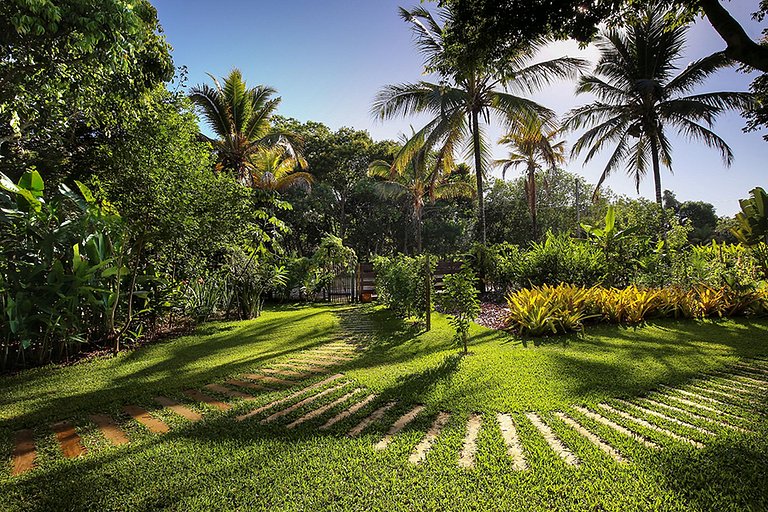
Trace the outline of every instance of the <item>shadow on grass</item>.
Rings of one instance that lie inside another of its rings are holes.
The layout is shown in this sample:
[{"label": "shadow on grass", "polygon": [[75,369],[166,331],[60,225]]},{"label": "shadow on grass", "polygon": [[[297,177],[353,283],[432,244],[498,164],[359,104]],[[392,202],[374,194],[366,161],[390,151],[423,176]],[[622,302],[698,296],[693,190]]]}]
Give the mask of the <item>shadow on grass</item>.
[{"label": "shadow on grass", "polygon": [[[743,357],[768,352],[767,344],[755,345],[754,338],[766,339],[766,326],[746,320],[709,324],[676,322],[652,324],[643,329],[607,328],[595,329],[586,336],[568,340],[569,351],[555,351],[550,355],[562,377],[585,394],[605,389],[616,390],[627,377],[627,372],[644,362],[666,366],[670,384],[686,379],[688,370],[705,367],[713,354]],[[0,492],[21,497],[33,495],[35,507],[41,510],[85,508],[94,504],[93,494],[104,488],[113,488],[117,480],[127,486],[119,492],[133,495],[142,494],[131,504],[146,509],[173,507],[199,490],[176,482],[159,494],[144,496],[140,481],[113,478],[102,466],[128,458],[137,458],[137,469],[146,466],[150,473],[163,473],[152,464],[152,456],[162,455],[157,445],[190,438],[205,446],[256,445],[272,442],[288,444],[318,437],[339,436],[333,431],[320,433],[309,425],[290,432],[279,425],[261,426],[258,421],[236,423],[230,414],[212,416],[198,424],[188,424],[165,435],[151,438],[134,445],[93,453],[82,459],[41,468],[20,480],[5,480],[0,483]],[[704,510],[763,510],[768,508],[768,498],[762,490],[768,488],[766,472],[755,469],[768,467],[767,447],[744,436],[717,440],[698,452],[661,451],[655,468],[650,469],[654,483],[673,490],[689,500],[693,508]],[[333,329],[315,333],[302,344],[297,336],[280,349],[219,368],[206,370],[180,380],[174,373],[183,370],[188,362],[246,343],[264,342],[294,319],[253,324],[241,330],[226,324],[205,326],[204,336],[216,336],[188,355],[189,347],[173,347],[167,363],[144,369],[146,377],[169,371],[160,381],[170,390],[207,383],[267,360],[322,343],[316,336],[328,336]],[[368,349],[355,360],[334,370],[343,370],[404,361],[455,348],[449,339],[416,354],[406,353],[392,359],[387,356],[391,350],[412,342],[423,332],[419,327],[401,323],[386,312],[362,309],[383,332],[368,339]],[[458,372],[462,359],[461,353],[447,354],[437,365],[402,377],[380,394],[379,401],[417,402],[423,394]],[[624,361],[600,361],[578,356],[587,350],[595,354],[611,348],[611,341],[629,344]],[[130,391],[136,383],[125,377],[120,387],[103,390],[110,397],[121,390],[145,397],[160,393],[154,382]],[[212,468],[211,473],[240,470],[247,472],[268,462],[257,459],[228,461],[226,469]],[[495,331],[484,330],[473,338],[473,345],[494,340],[506,343]],[[75,474],[89,486],[69,486],[66,491],[67,501],[62,503],[62,482],[70,481]],[[684,368],[669,364],[670,348],[674,348],[675,357],[684,354],[689,365]],[[93,411],[102,391],[78,397]],[[176,457],[176,466],[165,467],[166,471],[184,471]],[[196,481],[215,475],[198,471]],[[54,409],[63,405],[55,401],[45,409]],[[627,391],[637,392],[636,386],[627,386]],[[657,379],[647,385],[658,384]]]},{"label": "shadow on grass", "polygon": [[[583,336],[569,338],[569,351],[553,351],[548,355],[557,368],[557,374],[567,385],[571,393],[588,396],[603,393],[629,397],[647,393],[662,383],[672,386],[682,383],[703,372],[722,368],[725,358],[748,358],[768,353],[768,327],[765,323],[747,319],[737,319],[723,322],[665,321],[649,323],[641,327],[603,326],[590,330]],[[618,353],[622,357],[609,357],[610,352]]]},{"label": "shadow on grass", "polygon": [[[14,429],[27,428],[46,421],[58,421],[78,414],[103,410],[113,404],[124,404],[149,399],[157,395],[205,385],[243,372],[252,371],[277,359],[301,350],[306,350],[327,343],[337,330],[330,325],[315,326],[312,322],[314,317],[331,314],[332,308],[311,309],[304,307],[305,314],[301,314],[301,308],[292,308],[297,314],[286,317],[256,319],[245,324],[219,323],[204,326],[190,335],[159,344],[148,345],[113,359],[106,360],[98,371],[103,373],[104,385],[97,389],[80,392],[30,391],[38,380],[65,379],[68,371],[76,371],[76,367],[38,369],[5,379],[3,392],[12,398],[2,402],[23,400],[43,402],[36,409],[0,422],[0,429]],[[205,360],[215,360],[223,356],[225,363],[206,365]],[[131,372],[132,365],[138,368]]]}]

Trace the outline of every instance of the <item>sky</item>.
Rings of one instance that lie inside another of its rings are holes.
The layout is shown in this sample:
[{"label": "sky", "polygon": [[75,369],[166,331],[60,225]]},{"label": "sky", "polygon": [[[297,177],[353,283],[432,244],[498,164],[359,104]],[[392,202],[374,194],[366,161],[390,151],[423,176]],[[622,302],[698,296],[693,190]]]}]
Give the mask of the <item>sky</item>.
[{"label": "sky", "polygon": [[[385,121],[374,120],[369,108],[378,90],[387,84],[424,80],[422,58],[414,46],[410,28],[398,15],[398,6],[409,8],[420,4],[415,0],[219,0],[214,4],[209,0],[152,0],[172,51],[175,65],[188,67],[188,84],[211,83],[207,73],[222,77],[234,67],[240,68],[249,86],[263,84],[275,87],[282,98],[279,114],[303,121],[320,121],[334,130],[345,126],[368,131],[375,140],[392,139],[424,124],[425,118],[418,117]],[[768,145],[759,133],[742,133],[745,121],[737,112],[720,117],[714,129],[732,148],[736,158],[730,168],[725,167],[717,151],[673,136],[673,174],[662,170],[662,188],[674,191],[679,200],[702,200],[713,204],[720,215],[732,215],[739,210],[738,201],[756,186],[768,187]],[[686,51],[678,66],[723,49],[725,45],[706,20],[700,20],[690,29]],[[576,96],[574,82],[560,82],[535,94],[532,98],[562,115],[570,109],[589,102],[589,96]],[[700,91],[746,91],[751,77],[735,70],[724,70],[710,79]],[[754,23],[749,14],[757,8],[758,0],[735,0],[725,5],[754,39],[758,39],[764,24]],[[575,42],[558,42],[544,50],[539,60],[573,55],[595,62],[599,53],[593,46],[581,51]],[[585,166],[577,156],[564,167],[582,175],[591,183],[597,182],[608,156],[608,151]],[[619,171],[605,182],[616,193],[638,197],[632,178]],[[640,197],[654,198],[651,175],[640,187]],[[503,133],[499,127],[491,127],[487,132],[494,143]],[[493,157],[504,158],[506,149],[496,144]],[[571,144],[578,137],[578,132],[563,137]],[[436,9],[435,4],[426,2],[428,8]]]}]

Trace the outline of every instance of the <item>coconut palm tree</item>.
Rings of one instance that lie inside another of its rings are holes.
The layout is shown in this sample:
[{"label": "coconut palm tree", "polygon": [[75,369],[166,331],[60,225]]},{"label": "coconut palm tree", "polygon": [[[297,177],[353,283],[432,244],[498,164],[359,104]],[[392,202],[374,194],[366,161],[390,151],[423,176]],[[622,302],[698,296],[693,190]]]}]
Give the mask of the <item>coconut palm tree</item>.
[{"label": "coconut palm tree", "polygon": [[711,130],[716,117],[727,110],[750,108],[752,97],[749,93],[733,92],[693,93],[713,73],[732,64],[723,51],[690,63],[680,74],[676,63],[682,56],[688,27],[671,25],[669,13],[651,6],[643,10],[624,30],[612,29],[603,32],[596,43],[601,54],[593,75],[581,77],[577,94],[590,93],[597,97],[597,101],[573,110],[567,114],[563,129],[572,130],[590,127],[571,148],[574,155],[587,151],[584,164],[609,145],[614,147],[595,190],[616,170],[623,167],[634,179],[637,189],[650,168],[653,174],[657,204],[662,205],[661,164],[672,170],[672,149],[668,134],[670,129],[691,140],[702,143],[719,151],[725,164],[729,167],[733,159],[732,150],[724,140]]},{"label": "coconut palm tree", "polygon": [[223,80],[223,85],[215,76],[209,74],[214,83],[213,87],[206,84],[200,84],[191,88],[189,98],[200,110],[207,123],[218,138],[213,139],[203,135],[205,139],[211,143],[218,158],[217,169],[232,172],[243,185],[254,186],[251,158],[261,149],[279,146],[293,158],[298,166],[305,167],[306,163],[300,153],[301,141],[299,137],[289,132],[272,129],[270,121],[281,101],[273,88],[261,85],[248,89],[240,71],[235,68]]},{"label": "coconut palm tree", "polygon": [[251,180],[254,188],[276,192],[283,192],[289,188],[296,186],[308,188],[312,182],[312,177],[309,173],[296,170],[300,167],[296,158],[286,154],[285,148],[281,146],[267,147],[258,148],[249,160],[251,175]]},{"label": "coconut palm tree", "polygon": [[534,118],[520,125],[499,140],[499,144],[505,144],[510,146],[510,155],[505,159],[495,160],[494,165],[502,168],[502,178],[506,176],[506,171],[512,168],[523,167],[526,173],[525,192],[532,223],[533,240],[538,240],[536,171],[545,168],[551,169],[565,163],[565,140],[556,142],[556,138],[559,134],[559,130],[547,130],[544,126],[542,121]]},{"label": "coconut palm tree", "polygon": [[[478,208],[478,236],[485,242],[485,220],[483,198],[483,178],[489,163],[488,144],[483,134],[483,124],[488,124],[492,119],[513,127],[521,118],[536,117],[548,124],[556,117],[551,110],[523,96],[539,89],[557,79],[573,78],[587,63],[580,59],[567,57],[531,64],[533,58],[543,45],[544,41],[533,43],[498,69],[489,69],[483,59],[469,57],[449,73],[440,70],[445,68],[446,53],[443,41],[443,26],[424,8],[418,7],[411,10],[400,9],[400,16],[411,25],[416,37],[417,46],[425,56],[427,71],[437,73],[438,83],[422,82],[390,85],[383,88],[374,100],[371,113],[383,120],[416,114],[428,114],[432,119],[419,131],[427,148],[445,148],[444,152],[453,152],[463,147],[474,161]],[[417,149],[406,144],[401,155],[403,162],[393,162],[398,168],[407,164]],[[450,24],[451,10],[442,10],[442,21]]]},{"label": "coconut palm tree", "polygon": [[[422,232],[424,208],[426,204],[437,200],[463,197],[470,198],[474,196],[475,191],[469,172],[461,172],[466,167],[462,164],[455,165],[451,157],[446,158],[439,152],[430,152],[424,145],[423,134],[414,134],[413,138],[406,142],[403,149],[396,155],[393,163],[378,160],[371,163],[368,172],[369,176],[380,179],[377,183],[380,193],[388,197],[406,197],[409,203],[416,234],[416,253],[422,253]],[[407,165],[402,165],[405,160],[402,153],[418,146],[421,150],[412,155]]]}]

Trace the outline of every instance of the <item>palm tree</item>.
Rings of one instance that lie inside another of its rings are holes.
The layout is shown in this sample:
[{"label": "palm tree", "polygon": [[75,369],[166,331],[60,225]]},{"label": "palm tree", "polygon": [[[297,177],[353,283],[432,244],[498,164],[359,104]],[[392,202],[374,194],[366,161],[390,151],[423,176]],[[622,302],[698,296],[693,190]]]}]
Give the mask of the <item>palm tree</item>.
[{"label": "palm tree", "polygon": [[702,143],[719,151],[725,164],[730,167],[734,155],[727,143],[710,129],[718,115],[728,110],[749,108],[753,98],[749,93],[725,92],[690,94],[714,72],[732,64],[722,51],[694,62],[678,74],[676,64],[684,47],[688,27],[670,24],[671,13],[651,6],[640,12],[625,30],[611,29],[603,32],[596,43],[601,53],[594,74],[580,78],[577,94],[590,93],[597,97],[597,101],[569,112],[563,129],[576,130],[586,126],[590,127],[576,142],[572,150],[573,155],[586,151],[585,164],[608,145],[615,146],[594,193],[610,174],[623,165],[634,179],[638,189],[650,166],[653,173],[657,204],[662,205],[660,165],[672,169],[671,145],[668,135],[668,127],[687,138]]},{"label": "palm tree", "polygon": [[260,147],[250,158],[251,180],[254,188],[276,192],[283,192],[289,188],[296,186],[308,188],[312,182],[312,177],[308,172],[296,171],[299,166],[296,158],[286,154],[285,148],[281,146],[275,146],[270,148]]},{"label": "palm tree", "polygon": [[[424,139],[418,134],[414,134],[413,138],[406,143],[401,151],[396,155],[393,163],[378,160],[371,163],[368,172],[369,176],[381,179],[377,184],[382,195],[392,197],[407,197],[416,233],[416,253],[422,253],[422,232],[424,208],[427,203],[442,199],[465,197],[473,197],[475,190],[467,172],[461,172],[463,163],[455,167],[452,158],[444,158],[439,152],[429,152],[424,145]],[[408,151],[414,147],[420,147],[419,151],[412,155],[407,165],[401,165],[405,160],[402,151]]]},{"label": "palm tree", "polygon": [[[545,41],[534,43],[520,52],[516,58],[504,63],[503,69],[489,69],[480,58],[468,58],[449,73],[440,71],[440,64],[447,61],[443,38],[443,28],[425,8],[417,7],[412,10],[400,9],[400,16],[411,25],[417,39],[417,45],[426,58],[427,71],[438,73],[439,83],[422,82],[390,85],[382,89],[374,100],[372,113],[381,120],[422,113],[433,117],[420,132],[427,148],[441,148],[442,153],[451,153],[463,146],[474,160],[478,208],[479,237],[485,242],[485,219],[483,199],[483,180],[488,161],[488,146],[481,123],[486,124],[493,118],[511,127],[522,118],[536,117],[548,124],[556,117],[552,111],[533,101],[512,93],[531,93],[556,80],[574,77],[579,70],[587,67],[584,60],[566,57],[528,65]],[[401,156],[405,163],[409,161],[416,149],[406,144]],[[450,24],[451,10],[443,10],[443,21]],[[395,165],[400,167],[405,164],[396,161]]]},{"label": "palm tree", "polygon": [[217,137],[215,140],[202,135],[213,146],[218,158],[217,169],[232,172],[243,185],[254,186],[251,158],[262,148],[281,147],[301,167],[305,167],[306,163],[300,154],[300,138],[292,133],[273,129],[269,123],[281,100],[273,88],[261,85],[248,89],[240,71],[235,68],[223,80],[223,84],[213,75],[209,74],[214,83],[214,88],[204,83],[190,88],[190,99],[201,111],[204,118]]},{"label": "palm tree", "polygon": [[504,178],[507,170],[523,166],[526,172],[525,192],[532,223],[533,239],[538,240],[536,171],[545,167],[551,169],[565,162],[565,141],[554,142],[559,134],[559,130],[547,130],[540,119],[531,119],[525,123],[521,124],[499,140],[499,144],[506,144],[510,146],[511,151],[508,158],[494,161],[494,165],[502,168],[502,178]]}]

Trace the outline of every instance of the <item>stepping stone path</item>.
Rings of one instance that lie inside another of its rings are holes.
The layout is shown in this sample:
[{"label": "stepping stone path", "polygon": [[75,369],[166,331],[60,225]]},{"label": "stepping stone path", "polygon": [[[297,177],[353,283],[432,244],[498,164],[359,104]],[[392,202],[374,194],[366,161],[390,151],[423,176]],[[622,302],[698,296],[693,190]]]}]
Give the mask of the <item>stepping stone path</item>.
[{"label": "stepping stone path", "polygon": [[82,444],[81,440],[71,423],[64,421],[51,425],[51,429],[55,432],[58,441],[65,458],[70,458],[78,457],[84,453],[85,449]]},{"label": "stepping stone path", "polygon": [[94,414],[89,416],[90,420],[97,425],[102,434],[112,445],[117,446],[129,443],[129,439],[112,418],[104,414]]},{"label": "stepping stone path", "polygon": [[[406,459],[410,464],[419,465],[429,458],[429,452],[440,445],[442,432],[452,421],[464,429],[463,442],[455,454],[457,466],[469,470],[476,467],[478,452],[486,448],[476,442],[484,428],[503,442],[506,457],[514,471],[529,471],[541,454],[526,452],[527,436],[535,436],[564,464],[577,468],[582,465],[581,452],[591,447],[608,461],[624,463],[632,462],[611,444],[610,438],[623,438],[644,448],[659,449],[671,445],[699,449],[709,440],[725,430],[749,434],[754,417],[764,415],[759,398],[768,395],[768,361],[759,359],[744,360],[724,370],[700,376],[687,385],[675,387],[661,386],[648,396],[628,400],[618,399],[592,405],[577,404],[559,411],[500,412],[491,417],[476,413],[464,416],[445,411],[429,412],[425,405],[406,405],[365,391],[346,379],[343,373],[333,373],[333,368],[346,364],[357,356],[359,348],[352,343],[371,334],[371,326],[359,318],[342,313],[342,327],[347,333],[347,338],[295,354],[289,359],[228,380],[203,386],[204,391],[241,402],[258,399],[255,395],[293,388],[285,395],[231,418],[240,421],[257,418],[256,426],[268,424],[288,430],[302,429],[361,439],[355,442],[368,442],[362,435],[376,423],[387,432],[371,446],[372,452],[385,450],[420,416],[432,423]],[[21,475],[35,468],[36,455],[35,435],[30,429],[15,432],[11,470],[13,475]],[[71,422],[63,421],[50,425],[65,457],[87,456],[86,451]],[[105,439],[113,446],[129,444],[130,439],[113,417],[103,414],[93,414],[88,417]],[[124,405],[123,411],[154,435],[170,432],[169,426],[139,405]],[[158,396],[153,399],[160,407],[191,422],[203,421],[206,416],[168,397]],[[225,412],[233,406],[196,389],[187,389],[183,394],[192,402],[206,404]],[[569,446],[567,430],[586,440],[587,444]],[[308,386],[300,381],[308,376],[319,380]]]},{"label": "stepping stone path", "polygon": [[151,416],[148,411],[137,406],[128,405],[123,407],[123,410],[134,419],[145,426],[150,432],[157,434],[162,434],[168,432],[170,429],[165,423]]}]

